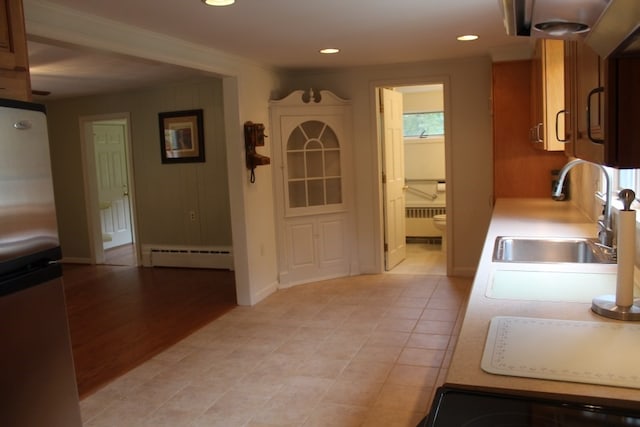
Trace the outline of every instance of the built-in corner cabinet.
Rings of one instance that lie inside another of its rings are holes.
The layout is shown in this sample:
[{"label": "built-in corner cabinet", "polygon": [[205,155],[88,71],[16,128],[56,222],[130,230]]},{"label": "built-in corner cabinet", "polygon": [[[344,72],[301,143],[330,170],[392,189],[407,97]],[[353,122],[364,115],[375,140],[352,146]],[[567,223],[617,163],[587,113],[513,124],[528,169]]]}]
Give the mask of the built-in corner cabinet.
[{"label": "built-in corner cabinet", "polygon": [[565,154],[597,163],[619,168],[640,168],[640,124],[638,120],[640,113],[640,57],[631,55],[623,57],[610,56],[604,60],[586,44],[574,41],[565,41],[565,102],[568,110],[565,116],[566,136],[570,143],[565,146]]},{"label": "built-in corner cabinet", "polygon": [[353,143],[351,131],[351,102],[340,98],[328,91],[310,92],[299,90],[280,100],[270,101],[271,128],[273,145],[274,187],[276,198],[279,274],[280,286],[285,287],[308,282],[350,275],[352,271],[351,264],[355,259],[351,253],[351,244],[355,241],[354,228],[351,154]]},{"label": "built-in corner cabinet", "polygon": [[31,101],[31,92],[27,49],[22,0],[0,0],[0,97],[27,101]]},{"label": "built-in corner cabinet", "polygon": [[560,40],[538,39],[536,45],[532,62],[531,77],[531,126],[529,130],[529,138],[535,147],[549,151],[563,151],[565,147],[563,110],[565,110],[564,87],[565,83],[564,62],[564,42]]}]

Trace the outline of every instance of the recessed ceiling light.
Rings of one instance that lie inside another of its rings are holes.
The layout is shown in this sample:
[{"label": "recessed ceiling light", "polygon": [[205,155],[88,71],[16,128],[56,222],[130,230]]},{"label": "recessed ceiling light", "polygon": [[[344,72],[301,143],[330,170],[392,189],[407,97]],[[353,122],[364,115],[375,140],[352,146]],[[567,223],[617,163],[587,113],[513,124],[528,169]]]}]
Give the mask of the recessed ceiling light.
[{"label": "recessed ceiling light", "polygon": [[201,0],[206,4],[212,6],[226,6],[231,5],[235,3],[235,0]]},{"label": "recessed ceiling light", "polygon": [[470,34],[468,35],[462,35],[457,37],[457,40],[462,41],[471,41],[479,39],[477,35]]},{"label": "recessed ceiling light", "polygon": [[325,48],[320,50],[320,53],[327,54],[334,54],[340,52],[340,50],[336,48]]}]

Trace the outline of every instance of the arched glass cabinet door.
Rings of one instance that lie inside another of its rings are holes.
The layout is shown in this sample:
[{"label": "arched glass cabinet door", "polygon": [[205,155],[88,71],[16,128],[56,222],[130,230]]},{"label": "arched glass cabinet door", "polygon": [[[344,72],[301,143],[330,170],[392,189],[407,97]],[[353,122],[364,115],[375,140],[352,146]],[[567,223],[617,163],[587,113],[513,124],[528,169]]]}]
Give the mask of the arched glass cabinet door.
[{"label": "arched glass cabinet door", "polygon": [[342,205],[343,199],[342,188],[341,147],[336,133],[328,124],[318,120],[307,120],[296,126],[287,139],[286,150],[288,205],[289,209],[327,207],[334,205]]}]

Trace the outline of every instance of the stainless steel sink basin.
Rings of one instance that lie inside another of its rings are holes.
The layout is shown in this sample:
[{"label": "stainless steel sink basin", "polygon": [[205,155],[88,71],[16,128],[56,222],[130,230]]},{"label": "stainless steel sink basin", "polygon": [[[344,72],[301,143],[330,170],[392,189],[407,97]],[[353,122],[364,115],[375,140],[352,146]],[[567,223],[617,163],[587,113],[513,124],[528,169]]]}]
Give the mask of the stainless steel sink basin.
[{"label": "stainless steel sink basin", "polygon": [[598,243],[596,239],[584,238],[556,238],[522,237],[509,237],[501,236],[496,238],[493,255],[493,262],[543,263],[605,263],[609,264],[616,263],[614,252]]}]

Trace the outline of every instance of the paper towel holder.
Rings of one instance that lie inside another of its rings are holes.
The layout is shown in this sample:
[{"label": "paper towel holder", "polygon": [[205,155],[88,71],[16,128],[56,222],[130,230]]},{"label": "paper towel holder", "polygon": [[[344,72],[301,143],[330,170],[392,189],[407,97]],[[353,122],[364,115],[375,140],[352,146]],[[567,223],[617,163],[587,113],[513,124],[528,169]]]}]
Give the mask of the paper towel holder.
[{"label": "paper towel holder", "polygon": [[[602,316],[618,320],[636,321],[640,321],[640,298],[634,298],[633,291],[634,286],[633,279],[633,275],[635,252],[635,210],[631,210],[631,205],[635,198],[635,193],[629,189],[624,189],[619,192],[619,198],[623,203],[623,208],[619,213],[617,233],[618,241],[618,262],[616,290],[616,295],[605,295],[594,298],[592,302],[592,311]],[[623,231],[624,223],[629,222],[628,226],[634,228],[631,233]],[[625,247],[625,253],[621,255],[620,250],[621,245]],[[626,251],[630,251],[631,255],[627,255]],[[621,238],[625,238],[622,243]]]}]

